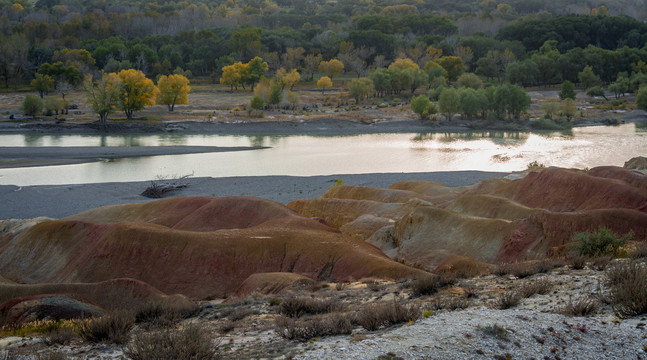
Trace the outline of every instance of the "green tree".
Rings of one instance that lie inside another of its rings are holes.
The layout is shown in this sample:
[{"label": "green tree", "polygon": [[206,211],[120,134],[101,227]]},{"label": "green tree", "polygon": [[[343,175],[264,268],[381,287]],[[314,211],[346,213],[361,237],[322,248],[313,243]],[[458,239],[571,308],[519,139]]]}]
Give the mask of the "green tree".
[{"label": "green tree", "polygon": [[615,82],[610,85],[609,84],[608,90],[614,93],[616,100],[620,98],[620,96],[622,96],[628,91],[630,86],[630,82],[627,77],[621,76],[619,76]]},{"label": "green tree", "polygon": [[431,102],[428,97],[424,95],[420,95],[412,98],[411,103],[411,108],[414,113],[418,114],[421,120],[427,119],[430,114],[435,112],[435,106]]},{"label": "green tree", "polygon": [[94,81],[89,77],[85,80],[84,87],[88,96],[87,100],[90,104],[92,109],[99,117],[101,125],[105,125],[109,115],[115,111],[119,102],[121,91],[121,81],[115,73],[111,73],[109,74],[103,73],[101,79]]},{"label": "green tree", "polygon": [[466,87],[474,89],[478,89],[482,86],[483,82],[478,76],[472,73],[462,73],[457,80],[457,85],[460,87]]},{"label": "green tree", "polygon": [[263,62],[262,58],[258,57],[254,57],[253,59],[248,62],[245,71],[242,76],[242,83],[249,84],[251,89],[253,89],[255,85],[265,73],[268,69],[268,65],[267,62]]},{"label": "green tree", "polygon": [[604,89],[600,86],[593,86],[587,90],[587,95],[593,97],[597,96],[601,96],[608,100],[605,95],[605,93]]},{"label": "green tree", "polygon": [[459,90],[459,101],[460,109],[467,119],[472,119],[478,115],[483,109],[486,105],[487,100],[483,94],[483,93],[471,88],[463,88]]},{"label": "green tree", "polygon": [[383,96],[387,94],[392,91],[391,82],[391,78],[390,73],[387,69],[383,68],[379,68],[374,70],[369,74],[369,78],[373,82],[374,88],[378,96]]},{"label": "green tree", "polygon": [[452,82],[456,80],[466,69],[465,65],[460,57],[452,56],[443,56],[436,61],[447,73],[448,81]]},{"label": "green tree", "polygon": [[494,91],[494,100],[497,113],[501,114],[503,112],[507,113],[509,119],[519,119],[522,112],[527,111],[531,103],[531,99],[530,97],[523,88],[517,85],[506,84],[496,88]]},{"label": "green tree", "polygon": [[576,94],[574,90],[574,84],[567,80],[562,83],[562,85],[559,94],[560,99],[563,100],[569,98],[574,100],[576,96]]},{"label": "green tree", "polygon": [[586,89],[593,87],[599,84],[600,81],[599,76],[594,73],[591,66],[586,66],[582,71],[578,73],[578,78],[581,85]]},{"label": "green tree", "polygon": [[43,99],[45,94],[49,92],[53,88],[54,82],[54,77],[37,73],[32,81],[30,85],[38,92],[41,99]]},{"label": "green tree", "polygon": [[163,75],[159,78],[157,86],[159,91],[156,96],[156,103],[167,105],[170,112],[174,111],[174,106],[177,104],[188,104],[188,94],[190,91],[189,81],[185,76],[177,74],[172,74],[167,76]]},{"label": "green tree", "polygon": [[442,90],[439,96],[439,110],[444,113],[448,121],[451,121],[453,114],[457,113],[460,109],[460,102],[459,95],[457,90],[453,88],[446,88]]},{"label": "green tree", "polygon": [[552,119],[553,115],[558,112],[560,106],[560,102],[556,99],[552,98],[554,99],[547,99],[543,101],[541,105],[542,109],[544,112],[544,117],[548,119]]},{"label": "green tree", "polygon": [[637,108],[644,110],[647,110],[647,86],[642,86],[638,91],[636,95],[636,104]]},{"label": "green tree", "polygon": [[21,109],[26,116],[30,116],[34,118],[38,115],[42,114],[43,110],[43,102],[41,98],[35,95],[31,94],[27,94],[24,99],[21,105]]},{"label": "green tree", "polygon": [[149,106],[154,104],[155,94],[158,91],[153,82],[144,75],[144,73],[138,70],[131,69],[120,71],[117,75],[120,81],[120,99],[119,103],[121,110],[125,112],[127,119],[132,119],[134,112],[143,110],[145,106]]},{"label": "green tree", "polygon": [[349,95],[355,99],[358,105],[362,99],[367,97],[371,95],[375,91],[373,83],[370,78],[365,77],[360,78],[351,80],[348,84]]}]

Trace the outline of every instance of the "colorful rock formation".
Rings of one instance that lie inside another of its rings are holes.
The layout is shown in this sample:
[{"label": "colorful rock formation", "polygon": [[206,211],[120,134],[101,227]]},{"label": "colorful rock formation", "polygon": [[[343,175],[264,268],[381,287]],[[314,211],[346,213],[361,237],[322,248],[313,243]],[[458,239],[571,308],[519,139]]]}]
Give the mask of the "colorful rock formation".
[{"label": "colorful rock formation", "polygon": [[572,237],[575,233],[607,227],[619,234],[633,233],[634,241],[644,241],[647,237],[647,175],[618,167],[598,167],[588,171],[554,168],[532,170],[517,180],[489,179],[470,187],[452,188],[431,182],[410,181],[393,184],[389,189],[380,189],[342,186],[331,189],[320,199],[293,201],[287,206],[304,215],[320,217],[346,234],[373,244],[398,261],[431,271],[451,268],[451,259],[470,257],[477,263],[494,263],[519,261],[563,254],[567,251]]},{"label": "colorful rock formation", "polygon": [[228,296],[251,275],[258,273],[289,272],[315,279],[351,280],[372,277],[391,279],[420,276],[423,272],[393,261],[372,245],[344,235],[319,221],[301,216],[280,204],[264,199],[240,197],[220,198],[199,197],[195,198],[174,198],[143,204],[121,205],[95,209],[61,220],[41,222],[19,233],[5,245],[0,254],[0,275],[23,283],[38,284],[90,283],[125,277],[144,282],[167,294],[179,293],[197,299]]}]

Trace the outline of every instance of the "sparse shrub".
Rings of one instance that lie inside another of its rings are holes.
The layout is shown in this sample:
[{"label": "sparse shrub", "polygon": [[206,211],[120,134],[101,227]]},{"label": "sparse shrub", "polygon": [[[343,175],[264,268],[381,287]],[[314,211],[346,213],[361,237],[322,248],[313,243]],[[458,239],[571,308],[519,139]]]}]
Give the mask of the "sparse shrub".
[{"label": "sparse shrub", "polygon": [[126,312],[115,312],[115,313],[105,316],[84,321],[79,325],[79,333],[82,338],[91,342],[112,342],[118,344],[126,343],[129,337],[129,334],[135,322],[134,316],[130,313]]},{"label": "sparse shrub", "polygon": [[495,301],[494,305],[499,309],[508,309],[514,307],[520,303],[521,297],[516,291],[506,291],[499,296]]},{"label": "sparse shrub", "polygon": [[647,244],[643,242],[637,244],[635,249],[630,253],[630,257],[633,259],[640,259],[647,258]]},{"label": "sparse shrub", "polygon": [[536,274],[543,271],[545,269],[544,265],[540,265],[536,262],[518,262],[516,263],[512,263],[500,264],[496,269],[494,273],[501,276],[504,275],[512,275],[520,279]]},{"label": "sparse shrub", "polygon": [[54,329],[46,333],[43,339],[44,343],[49,346],[56,345],[64,345],[70,342],[76,337],[76,332],[72,328],[66,327],[59,327],[61,328]]},{"label": "sparse shrub", "polygon": [[605,256],[617,256],[621,247],[629,240],[631,239],[633,234],[631,233],[626,234],[622,237],[606,227],[602,227],[597,230],[577,233],[572,238],[572,242],[575,250],[581,255],[590,257]]},{"label": "sparse shrub", "polygon": [[629,261],[614,264],[608,267],[606,272],[607,282],[610,288],[609,300],[617,316],[625,318],[647,313],[647,269],[644,263],[636,261]]},{"label": "sparse shrub", "polygon": [[251,315],[255,312],[254,311],[248,308],[238,308],[228,315],[228,318],[232,321],[236,322],[242,320],[250,315]]},{"label": "sparse shrub", "polygon": [[420,318],[421,314],[420,306],[412,305],[406,306],[396,301],[391,301],[389,302],[376,303],[365,307],[356,314],[354,322],[369,331],[373,331],[382,327],[386,327],[405,322],[414,321]]},{"label": "sparse shrub", "polygon": [[281,304],[282,300],[281,298],[270,298],[268,301],[268,305],[271,306],[277,306]]},{"label": "sparse shrub", "polygon": [[428,295],[432,295],[441,289],[447,286],[452,285],[456,282],[456,278],[452,274],[445,273],[441,275],[433,274],[420,278],[414,280],[411,284],[411,288],[413,295],[417,296]]},{"label": "sparse shrub", "polygon": [[591,263],[592,268],[599,271],[603,271],[607,266],[613,259],[613,257],[609,256],[601,256],[603,257],[598,257],[593,259]]},{"label": "sparse shrub", "polygon": [[366,284],[366,288],[370,290],[370,291],[377,292],[383,289],[382,285],[378,282],[374,280],[368,280],[363,282]]},{"label": "sparse shrub", "polygon": [[545,168],[545,165],[535,160],[535,161],[529,163],[527,166],[528,169],[539,168]]},{"label": "sparse shrub", "polygon": [[579,255],[573,255],[568,258],[570,264],[572,268],[576,270],[580,270],[584,268],[585,267],[587,262],[587,258],[585,256]]},{"label": "sparse shrub", "polygon": [[339,304],[334,304],[332,299],[315,299],[304,297],[290,297],[283,300],[279,306],[278,312],[283,315],[293,318],[300,317],[306,314],[322,314],[341,310]]},{"label": "sparse shrub", "polygon": [[146,323],[155,326],[170,326],[188,317],[196,312],[198,308],[197,306],[191,306],[187,307],[183,306],[175,306],[166,303],[151,301],[137,309],[135,315],[135,321],[138,323]]},{"label": "sparse shrub", "polygon": [[277,327],[276,330],[279,335],[287,339],[293,340],[306,341],[315,337],[330,335],[348,334],[352,333],[353,325],[348,315],[343,313],[332,313],[334,314],[320,315],[305,319],[298,319],[280,316],[276,319],[275,323]]},{"label": "sparse shrub", "polygon": [[546,294],[552,289],[553,285],[549,280],[543,279],[539,279],[541,280],[536,280],[527,282],[518,289],[517,292],[521,298],[527,298],[532,296],[536,294],[542,294],[540,295]]},{"label": "sparse shrub", "polygon": [[492,324],[494,325],[490,325],[480,328],[483,333],[485,335],[494,337],[498,339],[506,342],[510,341],[508,334],[508,330],[504,328],[504,327],[497,324]]},{"label": "sparse shrub", "polygon": [[435,297],[430,304],[430,307],[435,310],[440,310],[442,309],[452,311],[465,309],[471,306],[471,302],[468,298],[464,297],[449,297],[445,298],[441,297]]},{"label": "sparse shrub", "polygon": [[190,325],[179,331],[168,330],[168,329],[156,332],[136,334],[133,340],[124,350],[124,354],[129,358],[133,360],[163,360],[186,359],[196,359],[205,360],[218,359],[219,357],[216,351],[216,345],[204,330],[198,326],[194,325]]},{"label": "sparse shrub", "polygon": [[345,289],[346,287],[346,283],[342,282],[337,282],[335,287],[337,291],[341,291]]},{"label": "sparse shrub", "polygon": [[572,316],[585,316],[596,313],[599,307],[598,302],[594,299],[588,296],[584,296],[574,300],[570,298],[566,305],[559,310],[559,312],[565,315]]}]

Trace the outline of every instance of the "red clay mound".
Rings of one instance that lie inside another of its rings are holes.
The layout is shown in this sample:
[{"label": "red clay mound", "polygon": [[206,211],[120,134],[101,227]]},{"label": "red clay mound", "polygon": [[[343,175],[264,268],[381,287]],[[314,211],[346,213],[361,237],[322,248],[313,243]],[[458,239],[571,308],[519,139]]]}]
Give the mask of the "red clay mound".
[{"label": "red clay mound", "polygon": [[469,187],[449,187],[438,183],[427,181],[422,181],[410,180],[408,181],[403,181],[397,182],[388,187],[389,189],[398,190],[404,190],[411,191],[431,197],[434,203],[438,203],[453,199],[461,192],[467,189]]},{"label": "red clay mound", "polygon": [[294,273],[277,272],[273,273],[260,273],[254,274],[245,279],[241,285],[235,291],[233,295],[235,297],[243,297],[256,292],[267,295],[272,294],[277,294],[299,282],[313,282],[313,280],[307,277]]},{"label": "red clay mound", "polygon": [[98,223],[145,222],[157,224],[180,230],[201,231],[210,231],[222,229],[236,229],[252,227],[261,224],[266,221],[297,215],[279,203],[259,198],[243,197],[225,197],[221,198],[205,197],[188,197],[184,198],[171,198],[143,204],[118,205],[97,208],[63,219],[67,220],[79,220]]},{"label": "red clay mound", "polygon": [[47,284],[0,284],[0,303],[5,302],[13,298],[26,297],[44,294],[53,294],[74,293],[89,299],[103,308],[111,311],[124,309],[131,310],[145,305],[150,302],[162,303],[178,307],[188,307],[192,305],[191,301],[182,295],[167,295],[145,283],[134,279],[121,278],[95,283],[69,283]]},{"label": "red clay mound", "polygon": [[4,325],[8,324],[15,325],[42,320],[51,320],[55,321],[62,320],[79,319],[102,316],[106,315],[106,311],[93,303],[88,299],[76,294],[53,294],[49,295],[39,295],[12,299],[4,303],[0,304],[0,325]]},{"label": "red clay mound", "polygon": [[637,171],[624,169],[622,168],[611,166],[606,166],[602,167],[597,167],[590,169],[586,174],[597,177],[615,179],[621,180],[630,185],[647,191],[647,175]]},{"label": "red clay mound", "polygon": [[621,208],[634,209],[640,211],[647,211],[647,191],[634,187],[621,180],[604,178],[588,175],[582,171],[556,168],[548,168],[538,172],[531,172],[522,179],[499,183],[492,192],[485,192],[486,187],[479,186],[468,192],[481,194],[486,193],[507,197],[528,207],[548,209],[557,212],[568,212],[584,210],[611,208]]},{"label": "red clay mound", "polygon": [[[414,275],[421,272],[393,261],[376,248],[366,243],[352,239],[317,221],[299,216],[279,204],[253,198],[231,198],[219,201],[209,198],[188,199],[174,198],[162,200],[163,204],[139,204],[147,215],[134,218],[155,220],[155,223],[144,222],[94,223],[88,221],[92,215],[105,221],[118,218],[118,207],[108,207],[109,217],[98,209],[79,215],[87,221],[76,220],[76,216],[63,220],[46,222],[34,226],[16,236],[0,255],[0,276],[13,271],[24,283],[49,283],[94,282],[123,277],[134,278],[147,283],[166,293],[181,293],[192,298],[227,297],[247,278],[254,273],[277,272],[292,272],[316,279],[334,278],[343,281],[370,277],[397,279]],[[235,221],[235,228],[206,231],[206,227],[219,223],[214,214],[227,215]],[[177,221],[166,211],[166,206],[176,209],[195,209],[186,212]],[[234,208],[231,215],[224,210],[210,211],[224,203],[231,203]],[[242,219],[241,209],[248,209],[253,212],[253,221]],[[137,214],[136,205],[126,205],[127,211]],[[154,208],[160,208],[160,217],[155,216]],[[158,225],[163,217],[168,226]],[[204,222],[193,217],[208,217]],[[195,203],[203,206],[180,206]],[[261,222],[255,226],[240,227]]]}]

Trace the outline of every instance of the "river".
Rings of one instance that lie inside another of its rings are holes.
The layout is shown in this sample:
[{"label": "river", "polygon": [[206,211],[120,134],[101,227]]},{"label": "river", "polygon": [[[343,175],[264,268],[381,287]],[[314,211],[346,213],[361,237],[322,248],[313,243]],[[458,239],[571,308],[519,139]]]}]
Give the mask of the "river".
[{"label": "river", "polygon": [[625,161],[638,155],[647,156],[647,130],[631,123],[618,126],[599,126],[575,128],[568,132],[535,133],[494,131],[481,131],[454,133],[405,134],[371,134],[340,136],[256,136],[166,134],[160,135],[123,135],[93,136],[71,135],[0,135],[1,146],[149,146],[178,145],[237,146],[269,146],[269,149],[246,151],[129,158],[70,165],[7,169],[0,169],[0,184],[33,185],[139,181],[179,175],[192,174],[196,177],[213,177],[283,175],[303,176],[341,174],[388,173],[472,170],[509,172],[526,169],[528,163],[536,161],[547,166],[586,168],[604,165],[622,166]]}]

